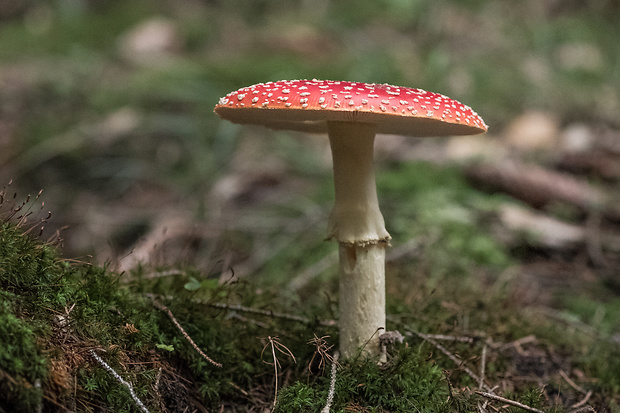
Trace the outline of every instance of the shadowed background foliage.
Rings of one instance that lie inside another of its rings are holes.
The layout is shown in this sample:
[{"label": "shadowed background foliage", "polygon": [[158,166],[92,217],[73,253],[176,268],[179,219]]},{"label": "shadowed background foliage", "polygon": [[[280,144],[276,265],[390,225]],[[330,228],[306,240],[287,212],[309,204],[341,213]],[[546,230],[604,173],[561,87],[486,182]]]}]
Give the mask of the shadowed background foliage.
[{"label": "shadowed background foliage", "polygon": [[[69,255],[100,254],[106,258],[134,241],[164,212],[180,209],[199,220],[207,220],[214,208],[205,197],[221,177],[241,169],[277,174],[284,168],[308,174],[329,174],[324,137],[303,137],[233,126],[219,121],[211,112],[219,97],[236,88],[259,82],[292,78],[342,79],[412,86],[443,93],[476,108],[490,126],[490,133],[497,136],[512,119],[531,109],[548,113],[561,125],[576,122],[617,122],[620,82],[618,4],[612,1],[561,2],[551,1],[379,1],[375,2],[333,1],[190,1],[186,2],[48,1],[3,2],[0,47],[1,112],[0,179],[23,193],[45,190],[45,202],[56,212],[52,223],[56,228],[67,225],[65,249]],[[248,155],[233,156],[247,146]],[[253,135],[258,142],[244,142]]]}]

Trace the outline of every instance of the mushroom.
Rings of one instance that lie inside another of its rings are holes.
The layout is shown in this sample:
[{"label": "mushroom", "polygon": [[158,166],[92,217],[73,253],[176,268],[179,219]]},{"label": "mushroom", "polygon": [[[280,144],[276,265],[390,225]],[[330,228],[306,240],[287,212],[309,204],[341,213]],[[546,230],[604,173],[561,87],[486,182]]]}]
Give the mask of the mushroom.
[{"label": "mushroom", "polygon": [[485,123],[471,108],[443,95],[412,88],[344,81],[315,80],[282,81],[257,84],[237,90],[220,99],[214,110],[222,118],[236,123],[265,125],[269,128],[328,134],[333,157],[335,203],[328,222],[328,239],[335,239],[339,244],[339,321],[341,354],[347,358],[356,356],[360,350],[367,356],[376,357],[380,354],[379,332],[386,326],[385,303],[385,250],[391,238],[385,227],[378,203],[373,165],[373,147],[376,133],[395,134],[423,137],[479,134],[487,131]]}]

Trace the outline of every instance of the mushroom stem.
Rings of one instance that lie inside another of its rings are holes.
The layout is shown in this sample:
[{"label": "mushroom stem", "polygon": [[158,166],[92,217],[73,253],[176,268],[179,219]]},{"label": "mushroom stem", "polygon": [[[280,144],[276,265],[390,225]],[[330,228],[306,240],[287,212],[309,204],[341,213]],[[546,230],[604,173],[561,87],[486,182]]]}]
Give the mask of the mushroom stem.
[{"label": "mushroom stem", "polygon": [[385,243],[362,246],[339,244],[339,324],[340,336],[339,341],[340,351],[344,358],[351,358],[357,356],[359,352],[370,357],[378,357],[380,353],[379,335],[384,332],[386,323],[385,300]]},{"label": "mushroom stem", "polygon": [[380,329],[385,329],[385,248],[390,237],[386,229],[378,204],[373,164],[375,128],[374,124],[347,122],[328,122],[328,130],[333,160],[335,192],[335,204],[329,219],[329,238],[335,238],[339,243],[339,278],[339,297],[340,351],[345,358],[355,357],[361,348],[364,354],[373,357],[379,356],[380,350],[379,341]]},{"label": "mushroom stem", "polygon": [[383,217],[380,211],[377,197],[373,163],[374,159],[374,149],[375,125],[368,123],[330,121],[327,125],[333,161],[335,193],[335,203],[329,219],[328,238],[334,238],[341,243],[360,245],[375,244],[388,241],[391,235],[386,231]]}]

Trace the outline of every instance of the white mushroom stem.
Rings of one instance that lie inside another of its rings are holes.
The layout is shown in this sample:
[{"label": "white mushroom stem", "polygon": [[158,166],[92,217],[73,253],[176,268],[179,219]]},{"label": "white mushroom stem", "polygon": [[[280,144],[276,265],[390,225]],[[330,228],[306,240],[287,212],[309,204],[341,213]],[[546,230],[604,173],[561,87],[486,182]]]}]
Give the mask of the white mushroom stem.
[{"label": "white mushroom stem", "polygon": [[335,193],[335,203],[329,219],[329,238],[334,238],[341,243],[361,245],[376,244],[390,239],[390,234],[386,231],[383,217],[380,211],[377,197],[374,170],[374,150],[375,124],[363,123],[331,121],[328,125],[328,131],[333,161]]},{"label": "white mushroom stem", "polygon": [[375,128],[374,124],[349,122],[328,122],[328,130],[333,160],[335,192],[335,204],[329,220],[329,238],[335,238],[339,243],[340,298],[339,303],[340,349],[343,356],[347,358],[356,356],[360,349],[369,356],[378,356],[380,352],[379,337],[385,327],[385,248],[390,237],[385,227],[378,203],[373,164]]},{"label": "white mushroom stem", "polygon": [[385,310],[385,243],[363,246],[339,245],[339,313],[340,350],[345,358],[355,357],[360,352],[371,357],[378,357],[380,353],[379,337],[385,330],[386,315]]}]

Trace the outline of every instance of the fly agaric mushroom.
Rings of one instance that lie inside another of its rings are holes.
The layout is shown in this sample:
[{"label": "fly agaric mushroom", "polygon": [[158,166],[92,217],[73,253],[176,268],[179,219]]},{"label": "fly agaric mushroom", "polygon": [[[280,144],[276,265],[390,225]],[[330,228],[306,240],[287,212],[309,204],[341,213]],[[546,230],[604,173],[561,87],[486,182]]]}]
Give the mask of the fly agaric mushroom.
[{"label": "fly agaric mushroom", "polygon": [[329,219],[328,229],[329,237],[339,242],[339,309],[340,351],[344,357],[353,357],[362,349],[368,356],[378,356],[380,351],[378,330],[385,328],[385,249],[391,237],[385,228],[383,217],[379,209],[373,166],[373,147],[376,133],[408,135],[418,137],[468,135],[486,132],[487,128],[484,122],[471,108],[445,96],[417,89],[378,84],[341,81],[293,80],[258,84],[240,89],[220,99],[214,110],[222,118],[236,123],[263,125],[273,129],[291,130],[314,133],[327,133],[332,151],[335,189],[335,203]]}]

